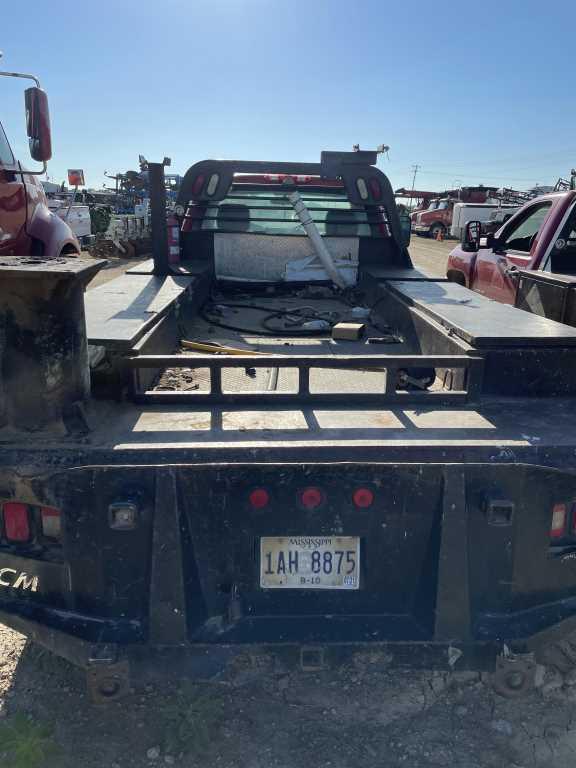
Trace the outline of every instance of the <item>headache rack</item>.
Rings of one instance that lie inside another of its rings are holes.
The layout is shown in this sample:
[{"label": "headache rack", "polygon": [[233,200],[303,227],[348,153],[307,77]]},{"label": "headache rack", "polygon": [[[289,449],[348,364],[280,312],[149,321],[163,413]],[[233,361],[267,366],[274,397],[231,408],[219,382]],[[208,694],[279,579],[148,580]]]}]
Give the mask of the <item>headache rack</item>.
[{"label": "headache rack", "polygon": [[[477,401],[481,393],[483,376],[484,358],[461,355],[337,355],[324,358],[307,355],[240,355],[236,356],[192,355],[143,355],[128,359],[133,372],[132,400],[140,404],[242,405],[309,404],[370,405],[416,403],[452,405]],[[222,370],[236,368],[281,368],[296,369],[298,373],[295,391],[227,391],[223,389]],[[311,369],[348,369],[352,371],[386,371],[385,384],[382,392],[340,392],[310,391],[310,373]],[[209,389],[200,391],[156,390],[145,389],[142,385],[140,373],[142,369],[155,369],[161,371],[168,368],[209,369]],[[399,389],[398,381],[402,371],[410,371],[435,368],[441,388],[421,389]]]}]

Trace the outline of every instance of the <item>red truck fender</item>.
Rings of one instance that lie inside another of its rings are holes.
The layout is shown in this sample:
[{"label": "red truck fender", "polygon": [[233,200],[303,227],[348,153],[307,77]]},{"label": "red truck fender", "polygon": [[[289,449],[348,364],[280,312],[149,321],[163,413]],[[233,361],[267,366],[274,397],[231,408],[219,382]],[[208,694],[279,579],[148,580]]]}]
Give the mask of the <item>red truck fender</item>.
[{"label": "red truck fender", "polygon": [[464,252],[459,244],[450,252],[447,265],[447,276],[450,281],[461,284],[466,287],[470,287],[472,283],[472,279],[474,272],[477,252]]},{"label": "red truck fender", "polygon": [[61,253],[79,254],[81,250],[80,244],[67,223],[51,212],[44,202],[41,202],[34,207],[27,225],[27,232],[29,236],[43,244],[43,255],[48,258],[57,258]]}]

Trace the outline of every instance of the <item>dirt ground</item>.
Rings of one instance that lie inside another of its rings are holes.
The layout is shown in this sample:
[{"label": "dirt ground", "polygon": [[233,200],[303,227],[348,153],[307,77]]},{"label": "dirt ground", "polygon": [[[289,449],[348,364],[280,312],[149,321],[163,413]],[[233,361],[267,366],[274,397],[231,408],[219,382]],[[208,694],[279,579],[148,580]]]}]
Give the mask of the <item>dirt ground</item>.
[{"label": "dirt ground", "polygon": [[[139,768],[170,765],[192,768],[396,768],[574,768],[576,761],[576,675],[539,670],[537,689],[521,700],[505,699],[493,693],[488,680],[475,673],[396,672],[387,667],[386,659],[374,654],[357,657],[348,666],[319,674],[292,672],[270,665],[269,659],[240,658],[222,676],[209,683],[196,684],[182,680],[175,684],[140,686],[123,702],[102,707],[91,704],[86,694],[83,676],[68,664],[25,642],[24,638],[0,625],[0,768]],[[441,275],[452,244],[414,238],[412,253],[416,264]],[[101,277],[118,274],[126,267],[117,260]]]},{"label": "dirt ground", "polygon": [[[107,263],[93,279],[88,286],[88,290],[99,286],[123,274],[126,270],[139,264],[146,260],[146,255],[141,258],[135,258],[131,259],[123,258],[109,258]],[[83,252],[82,256],[90,256],[90,254]]]}]

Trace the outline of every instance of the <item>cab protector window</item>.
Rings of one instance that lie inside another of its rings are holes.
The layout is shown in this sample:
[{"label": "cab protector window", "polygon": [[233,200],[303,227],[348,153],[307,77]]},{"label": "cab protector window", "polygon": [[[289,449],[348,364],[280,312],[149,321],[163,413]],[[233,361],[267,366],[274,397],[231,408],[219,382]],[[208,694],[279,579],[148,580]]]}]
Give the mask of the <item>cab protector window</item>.
[{"label": "cab protector window", "polygon": [[[227,198],[218,203],[207,204],[202,216],[192,216],[192,231],[239,232],[270,235],[305,235],[304,230],[292,206],[284,193],[272,190],[250,190],[233,188]],[[315,192],[308,190],[301,195],[321,235],[341,237],[376,237],[387,236],[387,229],[382,226],[387,221],[384,209],[353,206],[342,192]]]},{"label": "cab protector window", "polygon": [[539,231],[542,224],[547,216],[552,203],[549,200],[539,205],[530,208],[525,217],[519,222],[514,224],[512,228],[506,231],[503,246],[504,250],[511,250],[529,253],[532,245],[532,239]]},{"label": "cab protector window", "polygon": [[0,165],[10,165],[10,166],[14,164],[14,158],[7,140],[3,129],[0,123]]}]

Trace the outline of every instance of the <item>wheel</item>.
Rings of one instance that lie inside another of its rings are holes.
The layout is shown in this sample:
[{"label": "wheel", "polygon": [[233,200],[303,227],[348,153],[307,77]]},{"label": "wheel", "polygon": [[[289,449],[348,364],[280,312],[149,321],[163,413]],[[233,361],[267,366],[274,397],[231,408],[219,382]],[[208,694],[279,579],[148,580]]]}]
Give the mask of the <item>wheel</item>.
[{"label": "wheel", "polygon": [[466,287],[466,280],[464,276],[461,272],[454,270],[448,270],[447,275],[448,281],[459,284]]},{"label": "wheel", "polygon": [[441,223],[436,223],[431,226],[429,233],[429,236],[434,239],[437,239],[440,232],[443,239],[446,234],[446,227]]}]

